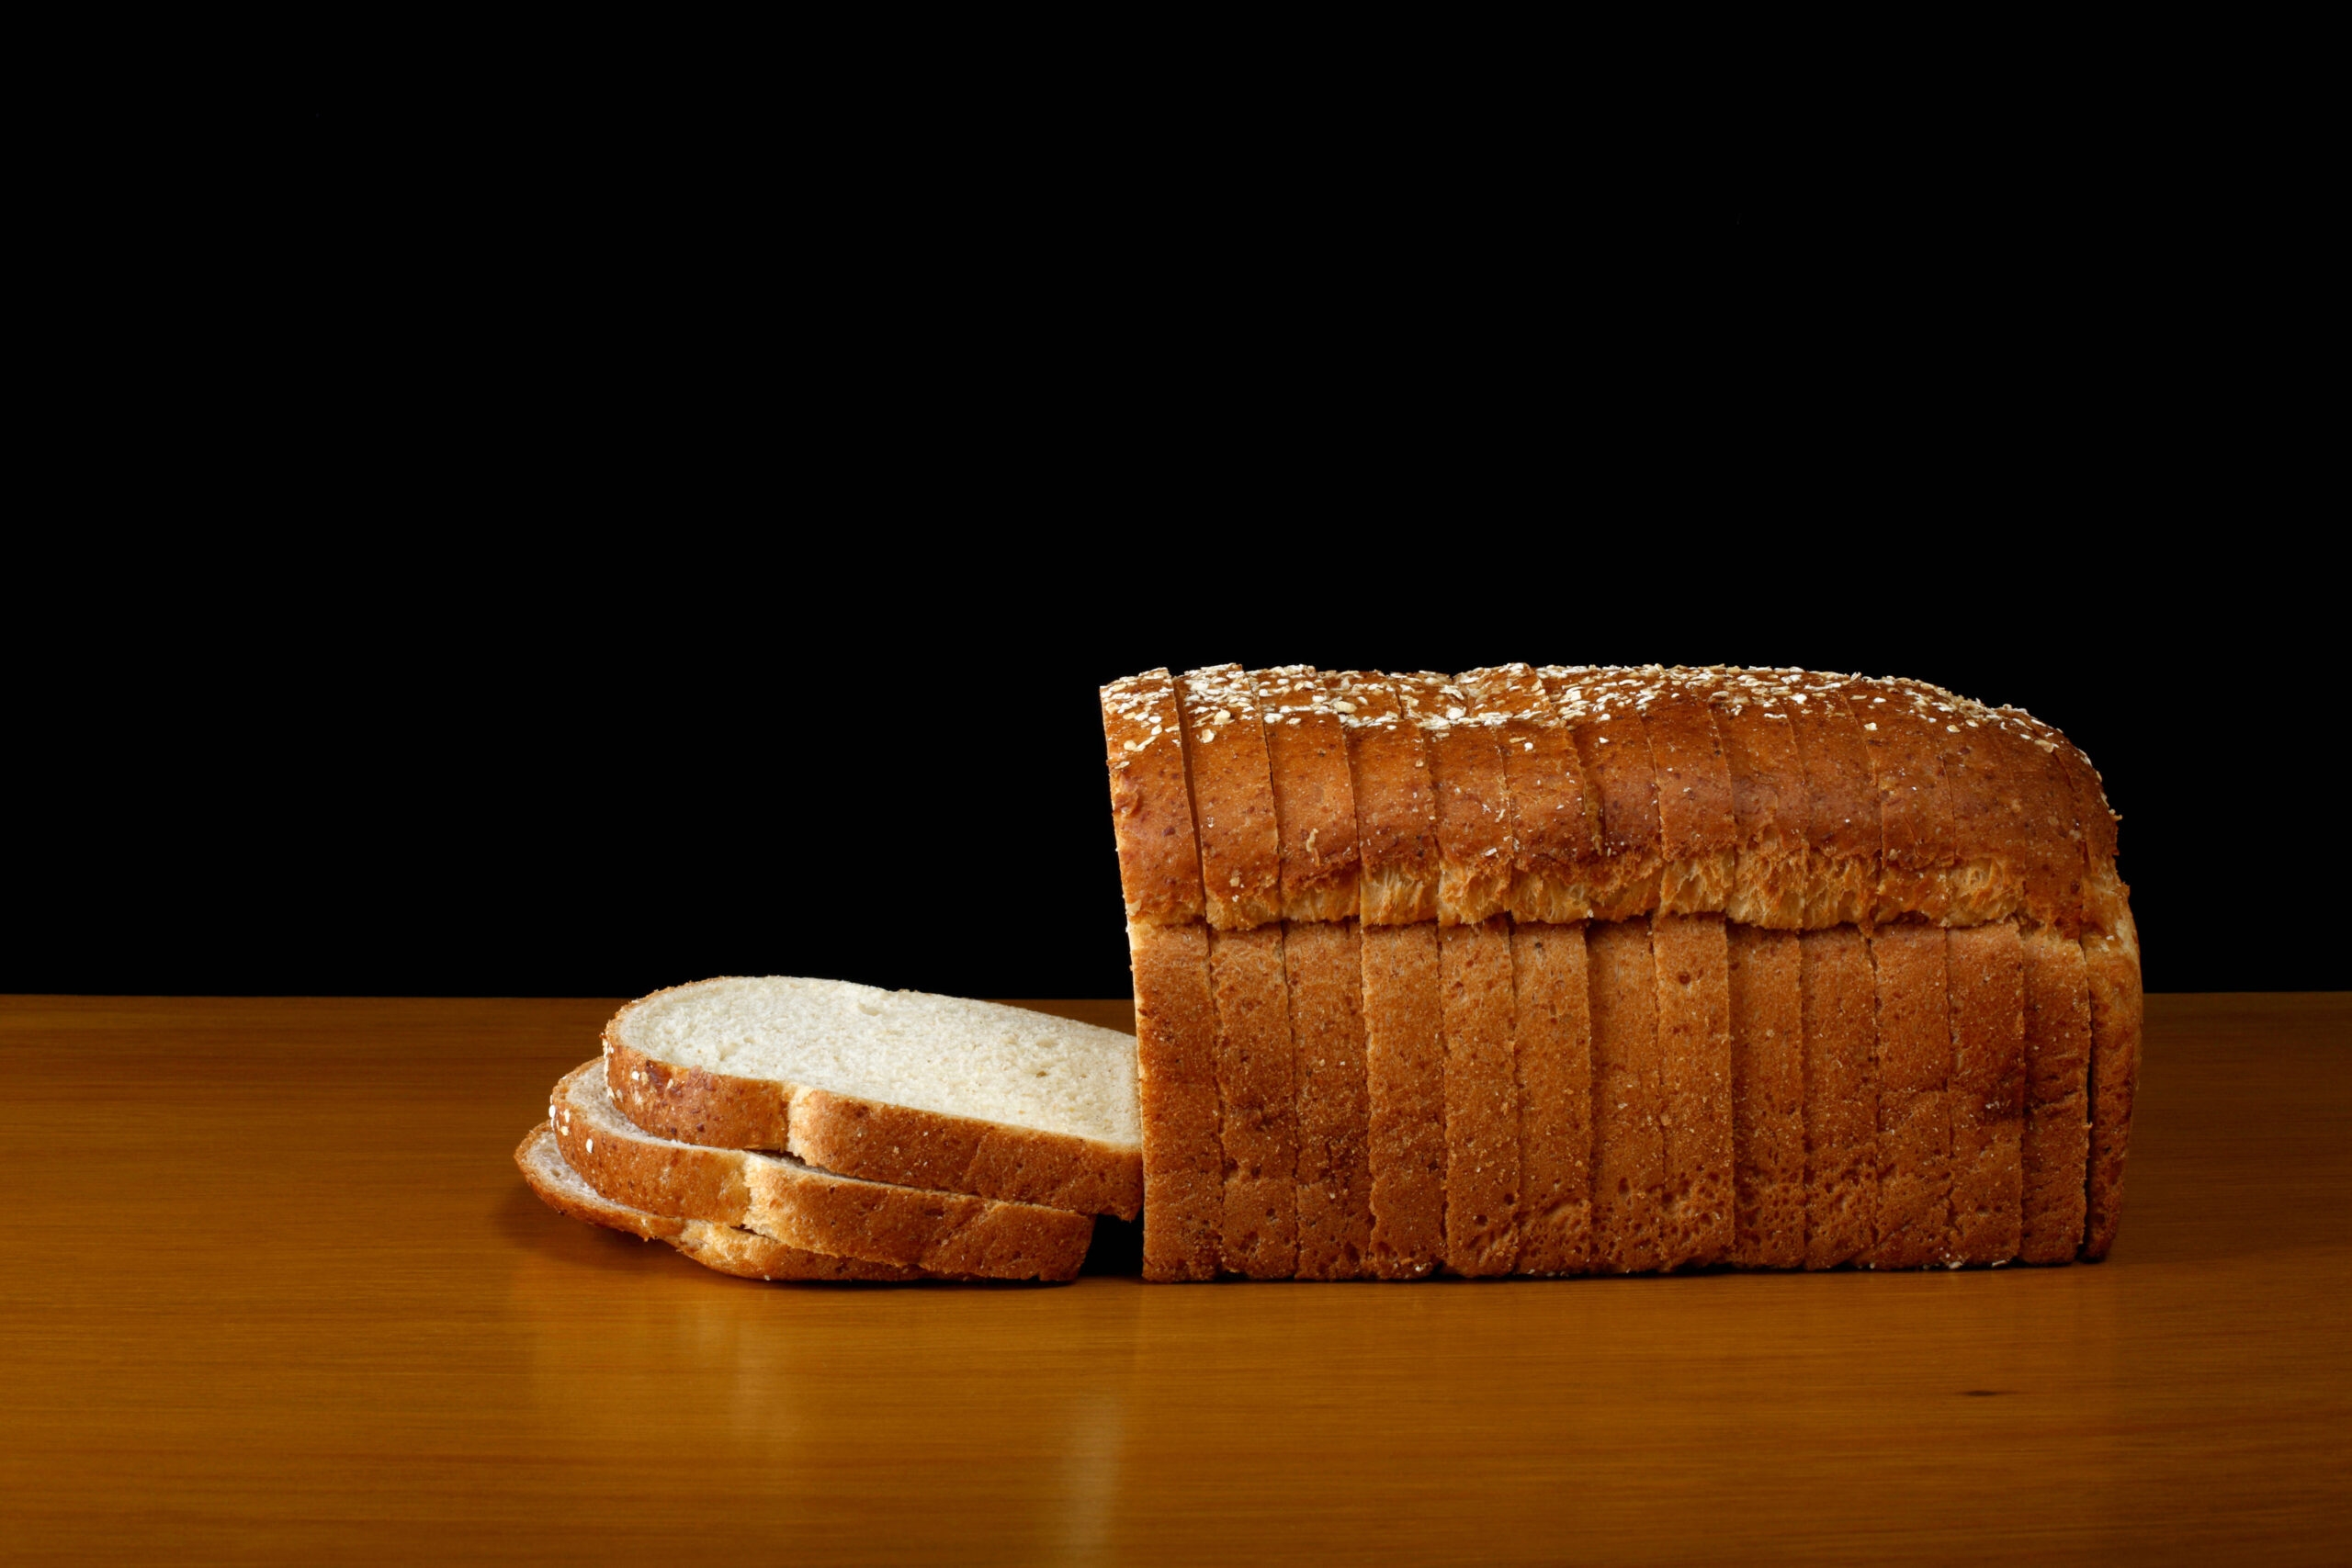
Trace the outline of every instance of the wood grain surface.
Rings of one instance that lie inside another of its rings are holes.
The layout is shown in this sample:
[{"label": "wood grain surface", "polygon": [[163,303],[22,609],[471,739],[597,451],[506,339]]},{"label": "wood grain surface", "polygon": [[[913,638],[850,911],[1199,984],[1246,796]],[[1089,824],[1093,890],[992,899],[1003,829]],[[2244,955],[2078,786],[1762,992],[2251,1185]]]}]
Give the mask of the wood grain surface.
[{"label": "wood grain surface", "polygon": [[[2352,996],[2154,997],[2124,1231],[2105,1265],[1955,1272],[1165,1287],[1096,1276],[1069,1287],[770,1287],[708,1274],[670,1250],[566,1222],[531,1199],[508,1159],[560,1072],[591,1055],[608,1001],[0,999],[6,1289],[0,1291],[0,1560],[11,1562],[471,1561],[1493,1563],[1754,1559],[2345,1561],[2352,1546]],[[1124,1024],[1125,1003],[1031,1004]]]}]

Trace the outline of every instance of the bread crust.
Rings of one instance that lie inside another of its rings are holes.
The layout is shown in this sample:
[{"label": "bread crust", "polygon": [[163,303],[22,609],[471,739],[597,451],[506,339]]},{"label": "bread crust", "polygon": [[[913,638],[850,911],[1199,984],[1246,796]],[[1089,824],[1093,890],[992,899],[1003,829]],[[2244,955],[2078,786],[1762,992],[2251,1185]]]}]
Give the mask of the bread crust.
[{"label": "bread crust", "polygon": [[1867,939],[1851,925],[1803,932],[1799,942],[1806,1148],[1805,1268],[1821,1270],[1854,1261],[1870,1247],[1876,1235],[1878,1205],[1877,1140],[1878,1121],[1876,987]]},{"label": "bread crust", "polygon": [[1555,1275],[1585,1272],[1591,1268],[1593,1098],[1591,1012],[1584,925],[1519,924],[1511,931],[1514,1054],[1519,1075],[1521,1129],[1520,1274]]},{"label": "bread crust", "polygon": [[1653,916],[1651,943],[1658,992],[1657,1020],[1666,1183],[1661,1200],[1660,1232],[1664,1268],[1720,1262],[1729,1254],[1735,1235],[1733,1084],[1727,940],[1721,916],[1662,914]]},{"label": "bread crust", "polygon": [[1292,666],[1252,672],[1268,748],[1279,843],[1281,902],[1284,920],[1295,922],[1340,920],[1357,916],[1360,856],[1353,789],[1340,716],[1331,707],[1329,681],[1307,666]]},{"label": "bread crust", "polygon": [[2029,1263],[2048,1264],[2072,1262],[2084,1242],[2090,1143],[2089,1068],[2092,1051],[2092,1013],[2083,951],[2078,941],[2052,928],[2027,932],[2021,942],[2025,978],[2024,1040],[2027,1094],[2021,1147],[2022,1226],[2019,1258]]},{"label": "bread crust", "polygon": [[1181,924],[1203,918],[1204,904],[1175,687],[1167,669],[1159,669],[1111,682],[1100,690],[1115,840],[1127,919],[1155,924]]},{"label": "bread crust", "polygon": [[1265,729],[1250,679],[1238,666],[1227,664],[1187,671],[1180,685],[1180,701],[1190,792],[1200,853],[1207,923],[1219,931],[1250,930],[1282,919],[1280,842]]},{"label": "bread crust", "polygon": [[778,1149],[838,1174],[894,1185],[1131,1218],[1142,1210],[1143,1151],[1065,1134],[919,1110],[772,1079],[744,1077],[668,1063],[626,1043],[620,1033],[628,1012],[650,996],[622,1009],[604,1030],[607,1083],[623,1111],[641,1128],[669,1139],[728,1149]]},{"label": "bread crust", "polygon": [[1595,919],[1611,921],[1631,919],[1656,908],[1663,866],[1655,773],[1645,731],[1636,711],[1634,683],[1622,671],[1578,667],[1544,667],[1539,674],[1568,729],[1598,809],[1600,859],[1596,862],[1590,900]]},{"label": "bread crust", "polygon": [[1724,911],[1734,888],[1738,842],[1728,761],[1713,718],[1710,699],[1717,680],[1712,671],[1654,669],[1641,714],[1655,766],[1663,861],[1658,908],[1661,912],[1679,914]]},{"label": "bread crust", "polygon": [[1211,931],[1209,956],[1216,1029],[1216,1066],[1223,1184],[1220,1228],[1220,1266],[1225,1271],[1259,1279],[1288,1278],[1296,1271],[1296,1094],[1282,929],[1278,924],[1242,931]]},{"label": "bread crust", "polygon": [[1514,1011],[1511,944],[1508,917],[1495,917],[1484,922],[1442,927],[1440,934],[1444,1044],[1443,1092],[1446,1154],[1445,1253],[1448,1270],[1468,1278],[1503,1275],[1515,1271],[1520,1249],[1517,1218],[1521,1184],[1521,1117],[1512,1027]]},{"label": "bread crust", "polygon": [[1805,1261],[1806,1208],[1804,1043],[1799,933],[1733,923],[1726,928],[1732,1050],[1735,1233],[1727,1261],[1745,1268],[1798,1268]]},{"label": "bread crust", "polygon": [[2132,1118],[2143,1055],[2143,1000],[2136,931],[2127,908],[2120,911],[2119,931],[2087,932],[2082,940],[2092,1016],[2092,1055],[2089,1093],[2092,1121],[2083,1258],[2096,1261],[2108,1256],[2120,1228]]},{"label": "bread crust", "polygon": [[1592,1266],[1596,1271],[1622,1273],[1655,1270],[1663,1263],[1659,1205],[1667,1177],[1666,1152],[1659,1119],[1663,1100],[1656,977],[1649,921],[1600,922],[1586,928],[1593,1041],[1594,1116]]},{"label": "bread crust", "polygon": [[1216,1276],[1223,1206],[1222,1153],[1219,1135],[1215,1010],[1209,976],[1208,933],[1206,926],[1159,927],[1131,921],[1128,930],[1136,1014],[1144,1181],[1142,1197],[1144,1278],[1158,1282],[1210,1280]]},{"label": "bread crust", "polygon": [[1297,1278],[1331,1280],[1361,1278],[1367,1269],[1372,1226],[1367,1091],[1361,938],[1355,922],[1297,922],[1285,926],[1283,944],[1298,1088]]},{"label": "bread crust", "polygon": [[1444,1056],[1438,927],[1427,922],[1403,926],[1365,926],[1361,932],[1364,991],[1372,1222],[1371,1274],[1382,1280],[1416,1280],[1430,1274],[1443,1259],[1446,1148],[1444,1138]]},{"label": "bread crust", "polygon": [[1500,741],[1505,767],[1506,829],[1512,859],[1508,910],[1520,924],[1579,922],[1591,916],[1591,876],[1600,855],[1587,783],[1573,742],[1535,670],[1522,663],[1469,671],[1458,680],[1476,695],[1481,710],[1501,716]]},{"label": "bread crust", "polygon": [[2018,1257],[2022,1240],[2022,1143],[2025,1092],[2025,986],[2023,948],[2016,924],[2007,921],[1951,931],[1945,941],[1952,1043],[1951,1233],[1944,1261],[1956,1264],[1997,1264]]},{"label": "bread crust", "polygon": [[1951,906],[1951,872],[1957,861],[1950,805],[1945,794],[1939,738],[1917,709],[1910,694],[1888,681],[1857,679],[1847,683],[1843,694],[1861,729],[1878,802],[1883,847],[1873,919],[1883,924],[1913,915],[1935,924],[1946,923]]},{"label": "bread crust", "polygon": [[1876,791],[1860,728],[1838,687],[1843,678],[1788,671],[1788,700],[1797,733],[1807,793],[1809,883],[1804,913],[1804,929],[1820,930],[1844,925],[1869,926],[1875,912],[1883,840]]},{"label": "bread crust", "polygon": [[1342,718],[1356,808],[1360,855],[1359,913],[1364,926],[1408,925],[1438,919],[1438,839],[1434,785],[1422,731],[1397,688],[1385,674],[1351,671],[1335,676],[1332,706]]},{"label": "bread crust", "polygon": [[1477,924],[1504,911],[1508,907],[1514,855],[1510,831],[1507,776],[1499,733],[1505,716],[1486,710],[1475,688],[1427,673],[1396,677],[1401,690],[1418,694],[1426,710],[1423,718],[1436,792],[1438,839],[1440,851],[1438,917],[1441,925]]},{"label": "bread crust", "polygon": [[1947,983],[1946,934],[1939,927],[1906,924],[1876,928],[1869,942],[1876,985],[1879,1196],[1876,1237],[1863,1259],[1874,1268],[1916,1268],[1944,1261],[1950,1222],[1951,1138],[1951,1086],[1953,1055]]},{"label": "bread crust", "polygon": [[569,1190],[550,1182],[539,1162],[543,1157],[563,1163],[551,1123],[542,1121],[528,1133],[515,1151],[514,1161],[535,1195],[557,1213],[585,1224],[666,1242],[693,1260],[718,1272],[769,1280],[843,1281],[905,1281],[927,1277],[921,1270],[813,1252],[741,1229],[656,1214]]},{"label": "bread crust", "polygon": [[567,1163],[603,1197],[633,1209],[748,1229],[808,1251],[941,1273],[984,1278],[1074,1279],[1091,1238],[1092,1218],[1061,1210],[854,1179],[752,1152],[681,1144],[645,1135],[611,1103],[591,1104],[607,1093],[598,1061],[590,1061],[563,1077],[553,1095],[556,1139]]},{"label": "bread crust", "polygon": [[1883,682],[1905,701],[1937,745],[1955,860],[1947,878],[1950,898],[1943,922],[1953,927],[1972,927],[2012,919],[2025,908],[2029,868],[2034,860],[2030,807],[2036,778],[2047,772],[2030,746],[2017,745],[1996,716],[1940,688],[1908,679]]},{"label": "bread crust", "polygon": [[1806,780],[1794,710],[1787,686],[1770,672],[1732,671],[1710,693],[1732,786],[1733,817],[1737,840],[1732,889],[1725,905],[1726,917],[1740,925],[1793,931],[1804,928],[1811,876]]}]

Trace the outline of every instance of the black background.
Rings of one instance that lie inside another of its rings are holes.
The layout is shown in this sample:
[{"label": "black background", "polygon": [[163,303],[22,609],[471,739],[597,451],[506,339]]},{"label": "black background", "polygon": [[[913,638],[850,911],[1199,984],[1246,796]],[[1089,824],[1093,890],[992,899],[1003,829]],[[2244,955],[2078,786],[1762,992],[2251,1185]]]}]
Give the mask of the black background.
[{"label": "black background", "polygon": [[[2341,746],[2332,681],[2342,600],[2310,288],[2328,269],[2290,166],[2212,136],[2193,107],[2143,122],[2132,147],[2060,124],[1882,147],[1797,116],[1773,136],[1580,142],[1510,106],[1443,138],[1372,115],[1361,138],[1176,134],[1145,116],[1088,130],[1028,112],[824,127],[806,113],[578,98],[503,107],[319,93],[83,118],[43,145],[17,487],[7,543],[0,991],[620,996],[718,972],[788,972],[985,996],[1123,996],[1127,976],[1094,689],[1136,669],[1221,661],[1454,670],[1497,661],[1756,663],[1909,675],[2032,711],[2079,740],[2109,780],[2153,989],[2336,988],[2346,976],[2326,894]],[[2291,132],[2290,104],[2244,135]]]}]

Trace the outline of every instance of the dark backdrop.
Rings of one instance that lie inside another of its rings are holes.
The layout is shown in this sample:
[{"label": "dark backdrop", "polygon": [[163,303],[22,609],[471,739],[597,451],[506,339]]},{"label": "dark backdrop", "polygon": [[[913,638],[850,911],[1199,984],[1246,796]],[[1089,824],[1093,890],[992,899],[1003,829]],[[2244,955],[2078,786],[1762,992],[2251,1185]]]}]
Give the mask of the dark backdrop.
[{"label": "dark backdrop", "polygon": [[1222,660],[1453,670],[1502,660],[1783,663],[1923,677],[1989,702],[2020,704],[2077,739],[2108,777],[2154,989],[2337,988],[2346,972],[2320,876],[2333,787],[2317,563],[2254,537],[2187,563],[2158,537],[2055,517],[1839,524],[1883,547],[1826,558],[1808,548],[1804,520],[1716,530],[1632,506],[1605,518],[1435,515],[1408,529],[1215,513],[937,530],[849,514],[816,515],[749,541],[645,535],[601,560],[554,570],[489,562],[449,537],[306,557],[282,543],[240,554],[206,547],[201,579],[51,582],[74,615],[10,626],[16,714],[5,783],[12,843],[0,937],[0,990],[67,992],[624,995],[715,973],[784,972],[988,996],[1122,996],[1128,982],[1094,688],[1122,672]]}]

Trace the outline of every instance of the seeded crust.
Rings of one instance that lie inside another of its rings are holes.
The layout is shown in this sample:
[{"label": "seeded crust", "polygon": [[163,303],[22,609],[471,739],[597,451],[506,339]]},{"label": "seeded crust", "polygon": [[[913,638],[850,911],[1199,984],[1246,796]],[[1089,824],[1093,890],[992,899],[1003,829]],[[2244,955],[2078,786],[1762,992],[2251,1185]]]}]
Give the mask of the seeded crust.
[{"label": "seeded crust", "polygon": [[1800,942],[1797,932],[1734,924],[1727,931],[1732,1055],[1735,1233],[1727,1261],[1747,1268],[1797,1268],[1804,1263],[1806,1206],[1804,1046]]},{"label": "seeded crust", "polygon": [[2090,1147],[2088,1077],[2092,1046],[2092,1011],[2083,951],[2078,942],[2052,929],[2026,933],[2021,942],[2025,978],[2024,1042],[2027,1093],[2021,1150],[2022,1233],[2018,1257],[2029,1263],[2071,1263],[2083,1243],[2086,1226],[2086,1191]]},{"label": "seeded crust", "polygon": [[1520,1089],[1521,1145],[1520,1247],[1517,1272],[1553,1276],[1588,1271],[1591,1266],[1592,1042],[1589,982],[1584,926],[1519,924],[1510,932],[1514,998],[1513,1039]]},{"label": "seeded crust", "polygon": [[1441,928],[1444,1047],[1443,1092],[1446,1155],[1445,1242],[1448,1270],[1466,1278],[1512,1273],[1520,1256],[1517,1216],[1521,1182],[1521,1119],[1512,1034],[1513,990],[1510,923],[1499,916],[1485,922]]},{"label": "seeded crust", "polygon": [[1444,1055],[1438,927],[1427,922],[1405,926],[1366,926],[1361,931],[1364,993],[1372,1221],[1371,1274],[1384,1280],[1415,1280],[1430,1274],[1443,1259],[1446,1148],[1444,1134]]},{"label": "seeded crust", "polygon": [[1663,1094],[1657,1011],[1657,991],[1648,921],[1597,923],[1587,928],[1594,1065],[1594,1119],[1592,1266],[1597,1272],[1649,1271],[1661,1267],[1660,1200],[1667,1179],[1666,1150],[1659,1121]]},{"label": "seeded crust", "polygon": [[1951,931],[1945,942],[1952,1043],[1951,1235],[1944,1261],[1960,1264],[1995,1264],[2017,1258],[2022,1242],[2022,1141],[2025,1090],[2024,955],[2017,926],[2007,921]]},{"label": "seeded crust", "polygon": [[612,1105],[596,1060],[576,1068],[558,1084],[550,1103],[555,1134],[566,1162],[604,1198],[634,1209],[749,1230],[805,1250],[870,1262],[976,1278],[1065,1280],[1075,1278],[1091,1237],[1091,1217],[1039,1206],[1003,1202],[843,1178],[792,1161],[750,1152],[687,1145],[646,1135]]},{"label": "seeded crust", "polygon": [[1883,840],[1876,789],[1859,724],[1830,676],[1815,679],[1802,671],[1790,671],[1788,699],[1797,732],[1807,792],[1809,884],[1805,900],[1804,928],[1814,930],[1870,923],[1875,911]]},{"label": "seeded crust", "polygon": [[1210,1280],[1217,1274],[1223,1203],[1223,1179],[1217,1101],[1216,1020],[1209,976],[1208,933],[1206,926],[1159,927],[1131,921],[1128,931],[1136,1014],[1143,1166],[1143,1269],[1147,1281]]},{"label": "seeded crust", "polygon": [[1264,728],[1250,679],[1238,665],[1225,665],[1187,671],[1179,686],[1190,790],[1200,852],[1207,923],[1218,930],[1248,930],[1282,919],[1279,835]]},{"label": "seeded crust", "polygon": [[1209,954],[1216,1032],[1216,1062],[1223,1186],[1220,1227],[1220,1264],[1223,1270],[1260,1279],[1287,1278],[1296,1271],[1296,1097],[1282,928],[1277,925],[1239,931],[1211,931]]},{"label": "seeded crust", "polygon": [[558,1213],[582,1223],[667,1243],[695,1261],[721,1273],[773,1280],[842,1281],[901,1281],[925,1278],[921,1270],[824,1255],[728,1226],[676,1219],[611,1202],[582,1185],[557,1179],[565,1164],[549,1122],[536,1125],[514,1152],[515,1163],[537,1197]]},{"label": "seeded crust", "polygon": [[780,1149],[823,1169],[872,1181],[1133,1219],[1143,1205],[1143,1149],[886,1103],[771,1079],[745,1077],[667,1063],[624,1043],[622,1032],[630,1011],[650,997],[623,1008],[603,1031],[606,1077],[615,1101],[638,1126],[666,1138],[727,1149]]},{"label": "seeded crust", "polygon": [[1656,908],[1663,864],[1653,765],[1647,738],[1634,706],[1634,683],[1619,671],[1547,666],[1539,672],[1569,732],[1599,809],[1600,859],[1596,864],[1591,903],[1595,918],[1613,921],[1633,919]]},{"label": "seeded crust", "polygon": [[1429,711],[1422,722],[1430,739],[1430,755],[1435,776],[1440,852],[1439,921],[1445,926],[1479,923],[1507,910],[1514,860],[1501,730],[1506,716],[1485,708],[1475,687],[1424,675],[1398,678],[1419,686]]},{"label": "seeded crust", "polygon": [[1664,860],[1658,909],[1669,915],[1724,911],[1733,892],[1739,839],[1734,818],[1734,791],[1727,758],[1711,711],[1710,698],[1716,678],[1711,671],[1646,670],[1655,695],[1640,709],[1656,770],[1656,785]]},{"label": "seeded crust", "polygon": [[1875,978],[1867,941],[1856,927],[1843,926],[1802,934],[1799,946],[1804,1069],[1804,1111],[1807,1148],[1805,1268],[1819,1270],[1855,1261],[1871,1247],[1876,1236],[1879,1188],[1877,1167],[1878,1090]]},{"label": "seeded crust", "polygon": [[1504,759],[1508,839],[1513,861],[1509,902],[1510,916],[1521,924],[1580,922],[1591,915],[1590,882],[1600,853],[1590,794],[1572,740],[1535,671],[1523,663],[1466,672],[1460,682],[1475,693],[1482,711],[1501,715],[1500,740]]},{"label": "seeded crust", "polygon": [[1879,1205],[1876,1238],[1863,1259],[1875,1268],[1914,1268],[1944,1261],[1950,1222],[1951,1137],[1951,1087],[1953,1057],[1947,977],[1946,933],[1939,928],[1908,924],[1877,928],[1869,941],[1876,984],[1879,1108],[1878,1133]]},{"label": "seeded crust", "polygon": [[1408,925],[1438,919],[1438,847],[1435,797],[1424,736],[1418,723],[1419,704],[1408,714],[1403,694],[1385,675],[1351,671],[1334,676],[1332,706],[1340,714],[1347,741],[1360,843],[1359,907],[1365,926]]},{"label": "seeded crust", "polygon": [[1916,915],[1932,923],[1944,924],[1951,908],[1951,877],[1956,859],[1951,807],[1945,795],[1939,739],[1905,694],[1887,681],[1854,680],[1842,692],[1863,733],[1864,750],[1872,772],[1883,838],[1883,854],[1873,919],[1883,923]]},{"label": "seeded crust", "polygon": [[1726,917],[1741,925],[1792,931],[1804,929],[1809,877],[1806,779],[1793,709],[1784,683],[1751,671],[1734,671],[1710,694],[1732,783],[1733,813],[1737,842],[1732,889],[1725,905]]},{"label": "seeded crust", "polygon": [[1326,921],[1351,919],[1358,913],[1359,846],[1355,807],[1341,716],[1330,705],[1330,682],[1307,666],[1291,666],[1251,674],[1264,723],[1278,833],[1283,916],[1288,921]]},{"label": "seeded crust", "polygon": [[1164,668],[1118,681],[1101,689],[1114,831],[1127,919],[1153,924],[1182,924],[1203,918],[1204,897],[1174,683]]},{"label": "seeded crust", "polygon": [[1727,942],[1720,916],[1659,914],[1652,918],[1651,945],[1657,977],[1663,1139],[1667,1175],[1659,1221],[1664,1268],[1721,1262],[1730,1251],[1735,1235],[1733,1088]]},{"label": "seeded crust", "polygon": [[1283,946],[1298,1089],[1297,1278],[1333,1280],[1359,1278],[1366,1271],[1372,1224],[1361,940],[1354,921],[1286,924]]},{"label": "seeded crust", "polygon": [[2092,1060],[2090,1084],[2092,1123],[2084,1258],[2094,1260],[2107,1257],[2120,1226],[2132,1116],[2143,1052],[2143,1002],[2136,931],[2128,909],[2122,909],[2118,931],[2087,933],[2082,940],[2092,1013]]}]

